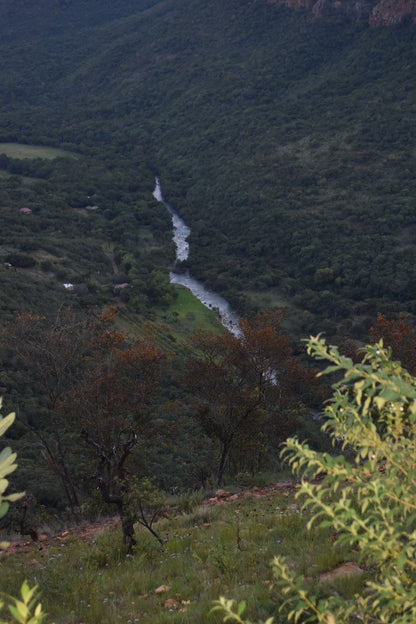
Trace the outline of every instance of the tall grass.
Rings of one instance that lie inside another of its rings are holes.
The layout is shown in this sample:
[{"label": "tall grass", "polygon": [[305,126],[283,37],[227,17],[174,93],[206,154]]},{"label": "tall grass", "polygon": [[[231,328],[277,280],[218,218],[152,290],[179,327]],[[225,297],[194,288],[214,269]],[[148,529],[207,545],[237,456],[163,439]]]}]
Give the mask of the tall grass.
[{"label": "tall grass", "polygon": [[9,556],[2,559],[1,590],[13,593],[25,578],[31,583],[38,583],[42,589],[42,601],[51,621],[61,624],[103,624],[136,622],[158,624],[169,622],[188,624],[221,622],[220,615],[210,613],[212,602],[220,595],[232,596],[236,599],[248,599],[252,609],[249,617],[262,618],[275,612],[280,597],[274,593],[270,562],[276,553],[287,555],[301,573],[314,578],[326,565],[333,566],[352,555],[340,551],[335,560],[325,557],[331,543],[329,533],[305,531],[306,518],[299,509],[292,494],[275,494],[259,499],[244,498],[218,507],[193,506],[190,514],[173,507],[175,515],[158,523],[158,532],[166,539],[162,547],[144,530],[137,528],[137,545],[133,556],[126,555],[121,546],[121,532],[118,528],[103,533],[89,542],[79,542],[71,535],[45,549],[35,549],[32,553]]}]

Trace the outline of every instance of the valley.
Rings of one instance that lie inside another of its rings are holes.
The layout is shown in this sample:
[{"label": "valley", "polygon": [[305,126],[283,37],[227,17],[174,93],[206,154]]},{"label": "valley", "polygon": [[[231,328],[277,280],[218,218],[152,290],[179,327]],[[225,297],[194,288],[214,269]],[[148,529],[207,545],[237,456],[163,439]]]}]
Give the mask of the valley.
[{"label": "valley", "polygon": [[[205,624],[244,620],[230,615],[230,602],[211,612],[220,595],[247,602],[249,620],[282,623],[294,618],[336,623],[401,621],[402,613],[415,614],[413,547],[414,415],[416,356],[416,26],[407,2],[355,0],[283,1],[255,0],[42,0],[0,0],[0,187],[0,392],[3,414],[17,413],[12,426],[0,425],[0,528],[2,536],[60,534],[31,547],[30,555],[0,555],[1,591],[15,595],[25,578],[41,587],[47,620],[62,624],[110,624],[117,622]],[[66,529],[111,518],[111,530],[82,542]],[[299,498],[294,487],[269,488],[271,484],[292,482],[288,462],[306,476]],[[290,574],[301,575],[308,591],[284,607],[289,588],[302,587]],[[385,578],[398,580],[394,599],[373,589],[390,587]],[[355,571],[347,581],[330,575],[344,566]],[[324,522],[306,527],[322,503]],[[3,461],[17,462],[17,469],[1,473]],[[313,611],[297,611],[310,594]],[[7,493],[26,492],[8,507]],[[379,535],[389,558],[380,562]],[[374,605],[385,613],[367,617]]]},{"label": "valley", "polygon": [[[287,328],[297,340],[311,332],[316,325],[334,339],[364,339],[378,311],[391,315],[401,312],[414,313],[413,239],[414,153],[414,29],[410,23],[398,23],[386,28],[370,28],[338,13],[319,20],[307,12],[295,12],[278,3],[230,1],[226,7],[215,1],[208,6],[195,0],[177,2],[121,3],[113,13],[104,11],[97,22],[78,20],[86,9],[81,1],[45,20],[45,31],[24,30],[24,7],[19,31],[13,12],[5,13],[4,31],[15,32],[17,46],[8,50],[9,64],[4,69],[2,112],[3,140],[47,144],[107,160],[146,163],[149,178],[162,171],[164,191],[175,210],[191,228],[191,253],[187,262],[193,275],[224,296],[238,313],[250,313],[282,301],[287,309]],[[63,15],[73,26],[71,31],[51,25]],[[14,93],[26,93],[23,106],[13,107]],[[404,250],[396,241],[409,234],[411,242]],[[14,66],[19,73],[6,74]],[[31,62],[35,48],[37,64]]]}]

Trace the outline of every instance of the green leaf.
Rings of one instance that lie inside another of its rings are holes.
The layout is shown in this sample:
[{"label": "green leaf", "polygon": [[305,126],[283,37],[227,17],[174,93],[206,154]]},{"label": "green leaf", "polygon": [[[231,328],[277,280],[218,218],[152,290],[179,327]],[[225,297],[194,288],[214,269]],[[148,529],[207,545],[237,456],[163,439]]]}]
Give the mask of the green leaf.
[{"label": "green leaf", "polygon": [[29,603],[35,594],[38,588],[38,586],[36,585],[30,589],[27,583],[27,581],[24,581],[21,588],[21,595],[23,599],[26,604]]},{"label": "green leaf", "polygon": [[0,453],[0,464],[7,459],[7,458],[11,453],[11,448],[9,447],[5,447]]},{"label": "green leaf", "polygon": [[0,518],[2,518],[7,512],[9,508],[9,504],[7,502],[3,501],[1,502],[0,503]]},{"label": "green leaf", "polygon": [[7,430],[13,423],[15,419],[15,413],[10,413],[10,414],[0,420],[0,436],[3,436],[4,434]]},{"label": "green leaf", "polygon": [[26,623],[25,622],[25,618],[24,615],[22,615],[17,607],[12,605],[9,605],[9,610],[16,621],[22,624]]},{"label": "green leaf", "polygon": [[25,495],[25,492],[20,492],[18,493],[8,494],[7,497],[6,497],[9,502],[15,502],[20,499]]},{"label": "green leaf", "polygon": [[1,462],[0,467],[0,478],[2,478],[7,475],[14,471],[16,469],[17,465],[13,463],[16,459],[17,456],[16,453],[11,453],[6,459]]}]

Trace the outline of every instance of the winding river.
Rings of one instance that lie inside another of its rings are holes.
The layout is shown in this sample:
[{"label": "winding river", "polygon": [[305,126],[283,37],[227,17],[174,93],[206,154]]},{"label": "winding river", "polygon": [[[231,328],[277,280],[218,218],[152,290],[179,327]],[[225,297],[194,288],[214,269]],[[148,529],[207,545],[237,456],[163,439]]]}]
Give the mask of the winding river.
[{"label": "winding river", "polygon": [[[202,283],[194,278],[187,271],[183,273],[170,272],[170,282],[174,284],[179,284],[189,289],[196,298],[205,306],[218,312],[219,319],[223,326],[235,335],[239,335],[239,330],[238,326],[239,320],[238,316],[234,313],[229,304],[225,299],[216,293],[205,288]],[[156,177],[153,194],[154,198],[165,206],[171,215],[173,228],[173,239],[176,246],[176,261],[183,261],[187,259],[189,254],[189,243],[186,241],[190,233],[190,229],[168,203],[164,200],[159,179]]]}]

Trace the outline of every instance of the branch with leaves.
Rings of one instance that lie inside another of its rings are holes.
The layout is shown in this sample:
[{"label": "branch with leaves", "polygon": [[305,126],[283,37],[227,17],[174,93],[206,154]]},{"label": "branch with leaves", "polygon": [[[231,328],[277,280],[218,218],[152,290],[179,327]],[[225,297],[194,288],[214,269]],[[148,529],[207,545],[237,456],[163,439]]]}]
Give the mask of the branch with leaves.
[{"label": "branch with leaves", "polygon": [[[25,580],[21,587],[21,600],[7,595],[2,595],[8,604],[8,608],[15,622],[22,624],[41,624],[45,616],[40,603],[38,603],[37,586],[30,588]],[[6,446],[0,454],[0,518],[6,514],[9,507],[9,503],[17,500],[22,497],[25,493],[5,494],[9,481],[5,478],[17,468],[16,459],[16,454],[12,452],[10,448]],[[0,437],[2,437],[9,427],[13,424],[15,417],[15,413],[11,413],[2,419],[0,415]],[[0,611],[6,606],[4,600],[0,599]],[[2,542],[0,548],[6,548],[8,543]],[[4,620],[0,620],[0,624],[9,624]]]},{"label": "branch with leaves", "polygon": [[[304,581],[293,573],[283,557],[275,557],[273,565],[276,584],[284,598],[278,610],[290,621],[304,621],[325,624],[386,624],[392,622],[412,624],[416,621],[416,399],[416,379],[397,362],[391,359],[391,350],[385,348],[382,341],[363,350],[362,362],[356,363],[341,355],[336,347],[327,346],[320,336],[308,340],[308,353],[330,364],[320,375],[336,374],[342,377],[333,385],[334,393],[325,410],[326,421],[323,428],[331,437],[336,448],[341,443],[343,455],[320,454],[295,438],[287,439],[283,452],[294,472],[301,475],[302,480],[298,495],[313,514],[308,526],[330,527],[338,534],[337,542],[357,551],[364,565],[371,568],[372,574],[361,593],[347,599],[334,592],[329,596],[307,589]],[[224,621],[250,624],[242,618],[242,608],[222,598],[217,605],[225,614]]]}]

